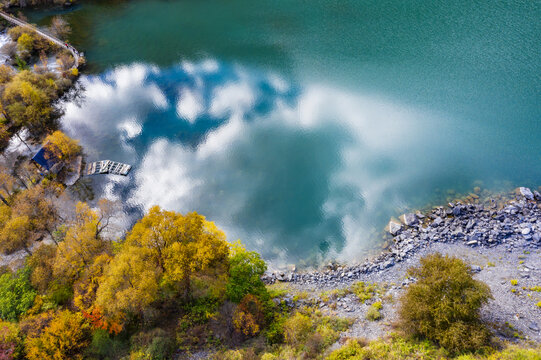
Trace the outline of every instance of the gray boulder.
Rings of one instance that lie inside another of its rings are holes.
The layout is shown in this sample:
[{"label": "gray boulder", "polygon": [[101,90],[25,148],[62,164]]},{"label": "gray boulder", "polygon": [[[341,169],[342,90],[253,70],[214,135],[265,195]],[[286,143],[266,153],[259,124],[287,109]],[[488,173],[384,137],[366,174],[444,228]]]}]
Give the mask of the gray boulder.
[{"label": "gray boulder", "polygon": [[388,231],[394,236],[398,234],[402,229],[403,227],[401,223],[393,219],[391,219],[388,225]]},{"label": "gray boulder", "polygon": [[534,199],[534,195],[530,189],[525,187],[519,187],[517,190],[518,194],[522,196],[528,200],[532,200]]},{"label": "gray boulder", "polygon": [[400,220],[407,226],[412,226],[418,223],[418,219],[416,215],[412,213],[407,213],[400,216]]}]

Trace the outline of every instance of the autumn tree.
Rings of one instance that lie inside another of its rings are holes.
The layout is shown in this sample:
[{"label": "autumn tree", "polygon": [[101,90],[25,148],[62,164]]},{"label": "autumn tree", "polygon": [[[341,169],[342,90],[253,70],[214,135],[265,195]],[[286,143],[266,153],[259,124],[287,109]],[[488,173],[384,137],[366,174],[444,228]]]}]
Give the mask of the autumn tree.
[{"label": "autumn tree", "polygon": [[51,134],[46,137],[44,141],[48,150],[58,159],[68,161],[72,159],[76,156],[80,154],[81,148],[78,141],[70,138],[61,131],[57,130]]},{"label": "autumn tree", "polygon": [[31,245],[45,232],[52,236],[52,230],[58,218],[56,209],[48,197],[49,190],[41,186],[35,186],[16,195],[9,211],[5,209],[1,210],[0,222],[4,225],[0,229],[0,251],[8,253],[23,249],[29,254]]},{"label": "autumn tree", "polygon": [[27,263],[31,270],[30,280],[33,287],[37,289],[42,294],[46,292],[50,283],[54,279],[53,270],[53,265],[57,250],[55,245],[41,244],[33,253],[32,255],[27,258]]},{"label": "autumn tree", "polygon": [[10,67],[4,64],[0,65],[0,84],[4,84],[10,81],[14,75],[15,74],[14,70]]},{"label": "autumn tree", "polygon": [[28,81],[24,80],[18,75],[12,81],[7,84],[3,94],[4,106],[8,119],[18,126],[24,126],[34,135],[41,134],[45,128],[49,128],[49,121],[52,115],[52,109],[50,105],[50,101],[45,92]]},{"label": "autumn tree", "polygon": [[49,188],[39,185],[28,189],[18,194],[15,198],[12,208],[12,216],[16,217],[23,216],[27,216],[30,222],[32,231],[36,233],[46,232],[52,236],[51,232],[54,229],[55,223],[58,219],[57,211],[50,197],[55,195],[56,188]]},{"label": "autumn tree", "polygon": [[164,273],[164,279],[168,282],[177,286],[182,290],[184,299],[188,300],[191,295],[191,279],[194,274],[208,270],[215,269],[226,270],[229,251],[229,247],[225,239],[225,234],[215,226],[213,222],[206,221],[205,217],[194,212],[184,215],[169,211],[162,210],[155,205],[144,218],[135,225],[126,239],[126,244],[151,249],[153,256],[154,262]]},{"label": "autumn tree", "polygon": [[236,330],[246,336],[251,337],[257,335],[263,327],[265,318],[264,317],[263,306],[260,300],[256,296],[249,294],[244,297],[236,309],[232,320]]},{"label": "autumn tree", "polygon": [[30,248],[34,241],[31,222],[28,216],[23,215],[21,216],[16,216],[12,215],[3,225],[0,231],[0,250],[5,254],[10,254],[21,249],[25,251],[28,255],[32,255]]},{"label": "autumn tree", "polygon": [[51,23],[49,28],[52,34],[60,38],[63,38],[71,33],[71,28],[67,21],[63,19],[63,18],[59,16],[56,16],[52,18]]},{"label": "autumn tree", "polygon": [[8,128],[3,122],[1,117],[3,116],[1,113],[1,108],[0,111],[0,151],[1,151],[6,148],[9,142],[10,136],[10,134]]},{"label": "autumn tree", "polygon": [[52,74],[48,73],[41,75],[27,70],[23,70],[14,76],[6,83],[1,97],[2,113],[6,122],[21,127],[26,127],[34,138],[38,138],[49,129],[55,128],[54,120],[58,112],[51,106],[51,102],[57,98],[66,87],[62,84],[63,80],[58,79]]},{"label": "autumn tree", "polygon": [[16,179],[10,174],[8,169],[4,166],[0,166],[0,199],[4,204],[9,206],[8,199],[13,195],[16,188]]},{"label": "autumn tree", "polygon": [[227,272],[227,263],[229,248],[224,235],[212,222],[206,221],[204,217],[195,213],[184,215],[175,212],[162,210],[156,205],[133,227],[122,246],[121,250],[111,262],[98,289],[96,303],[108,313],[127,312],[138,313],[161,297],[181,293],[185,301],[192,296],[192,279],[212,272],[213,277],[223,277]]},{"label": "autumn tree", "polygon": [[85,320],[81,313],[74,313],[68,310],[58,312],[44,330],[33,336],[28,336],[25,342],[25,347],[28,360],[55,360],[82,359],[84,350],[89,343],[91,333],[90,326]]},{"label": "autumn tree", "polygon": [[32,53],[34,49],[34,38],[32,34],[28,33],[24,33],[18,38],[17,43],[17,49],[21,57],[25,59],[29,58]]},{"label": "autumn tree", "polygon": [[79,279],[73,284],[74,293],[73,304],[83,315],[87,319],[94,329],[102,329],[115,334],[119,333],[122,329],[121,323],[123,319],[121,314],[116,316],[106,315],[100,306],[96,304],[96,298],[98,287],[102,280],[105,269],[112,259],[111,254],[103,253],[96,257],[91,265],[85,268]]},{"label": "autumn tree", "polygon": [[126,245],[119,254],[116,255],[107,268],[97,291],[96,300],[96,304],[108,317],[115,317],[123,313],[139,314],[147,307],[158,299],[160,283],[160,279],[162,275],[161,269],[153,266],[153,255],[150,249]]},{"label": "autumn tree", "polygon": [[106,251],[108,247],[108,243],[102,240],[99,236],[100,223],[98,219],[98,214],[85,203],[79,202],[76,207],[74,220],[69,225],[64,240],[58,244],[58,249],[54,263],[54,275],[62,277],[72,282],[76,280],[84,269],[90,266],[96,256]]},{"label": "autumn tree", "polygon": [[29,161],[24,161],[18,165],[14,172],[14,176],[18,181],[18,182],[22,187],[27,189],[37,183],[39,178],[39,173],[37,172],[37,168],[35,164],[33,164]]}]

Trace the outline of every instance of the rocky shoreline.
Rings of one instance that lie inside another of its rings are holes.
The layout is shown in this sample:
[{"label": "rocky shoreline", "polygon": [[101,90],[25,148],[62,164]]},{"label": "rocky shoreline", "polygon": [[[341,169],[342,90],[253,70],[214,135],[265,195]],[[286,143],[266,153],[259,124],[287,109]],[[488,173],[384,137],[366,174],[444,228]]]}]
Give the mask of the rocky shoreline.
[{"label": "rocky shoreline", "polygon": [[488,205],[459,201],[435,208],[425,213],[408,213],[401,216],[400,221],[390,220],[387,230],[393,236],[391,245],[375,258],[358,265],[341,265],[329,264],[325,269],[309,272],[298,272],[294,271],[266,273],[262,280],[270,285],[276,282],[288,282],[298,284],[324,284],[330,286],[336,286],[356,280],[365,275],[382,271],[402,262],[433,243],[463,244],[469,247],[483,247],[488,248],[500,246],[509,252],[517,249],[534,250],[541,248],[541,194],[524,187],[516,188],[513,199],[500,204],[492,198],[487,199]]}]

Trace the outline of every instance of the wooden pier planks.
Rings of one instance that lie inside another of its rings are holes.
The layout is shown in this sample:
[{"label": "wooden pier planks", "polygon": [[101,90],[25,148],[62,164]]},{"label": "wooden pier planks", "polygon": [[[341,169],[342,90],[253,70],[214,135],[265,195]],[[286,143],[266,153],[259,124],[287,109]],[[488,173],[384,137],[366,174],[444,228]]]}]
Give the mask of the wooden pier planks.
[{"label": "wooden pier planks", "polygon": [[131,165],[126,164],[113,161],[109,160],[96,161],[98,162],[89,163],[87,166],[86,175],[109,174],[121,175],[126,176],[131,169]]}]

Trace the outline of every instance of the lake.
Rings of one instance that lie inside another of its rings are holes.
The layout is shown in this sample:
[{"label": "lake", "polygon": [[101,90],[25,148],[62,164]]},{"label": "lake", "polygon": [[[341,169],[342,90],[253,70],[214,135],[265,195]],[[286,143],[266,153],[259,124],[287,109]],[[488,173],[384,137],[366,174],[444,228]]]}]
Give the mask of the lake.
[{"label": "lake", "polygon": [[85,52],[89,66],[80,81],[82,98],[68,103],[62,122],[64,129],[83,143],[90,161],[106,159],[130,163],[135,167],[128,178],[110,176],[94,179],[98,194],[124,201],[130,219],[156,203],[171,210],[200,212],[227,232],[229,240],[239,239],[275,264],[319,262],[328,259],[356,261],[381,240],[381,232],[390,217],[418,207],[444,202],[451,192],[470,192],[474,186],[496,189],[541,185],[541,1],[454,1],[346,0],[340,1],[246,0],[138,0],[130,1],[88,1],[68,9],[27,11],[30,20],[44,26],[58,13],[72,24],[70,42]]}]

